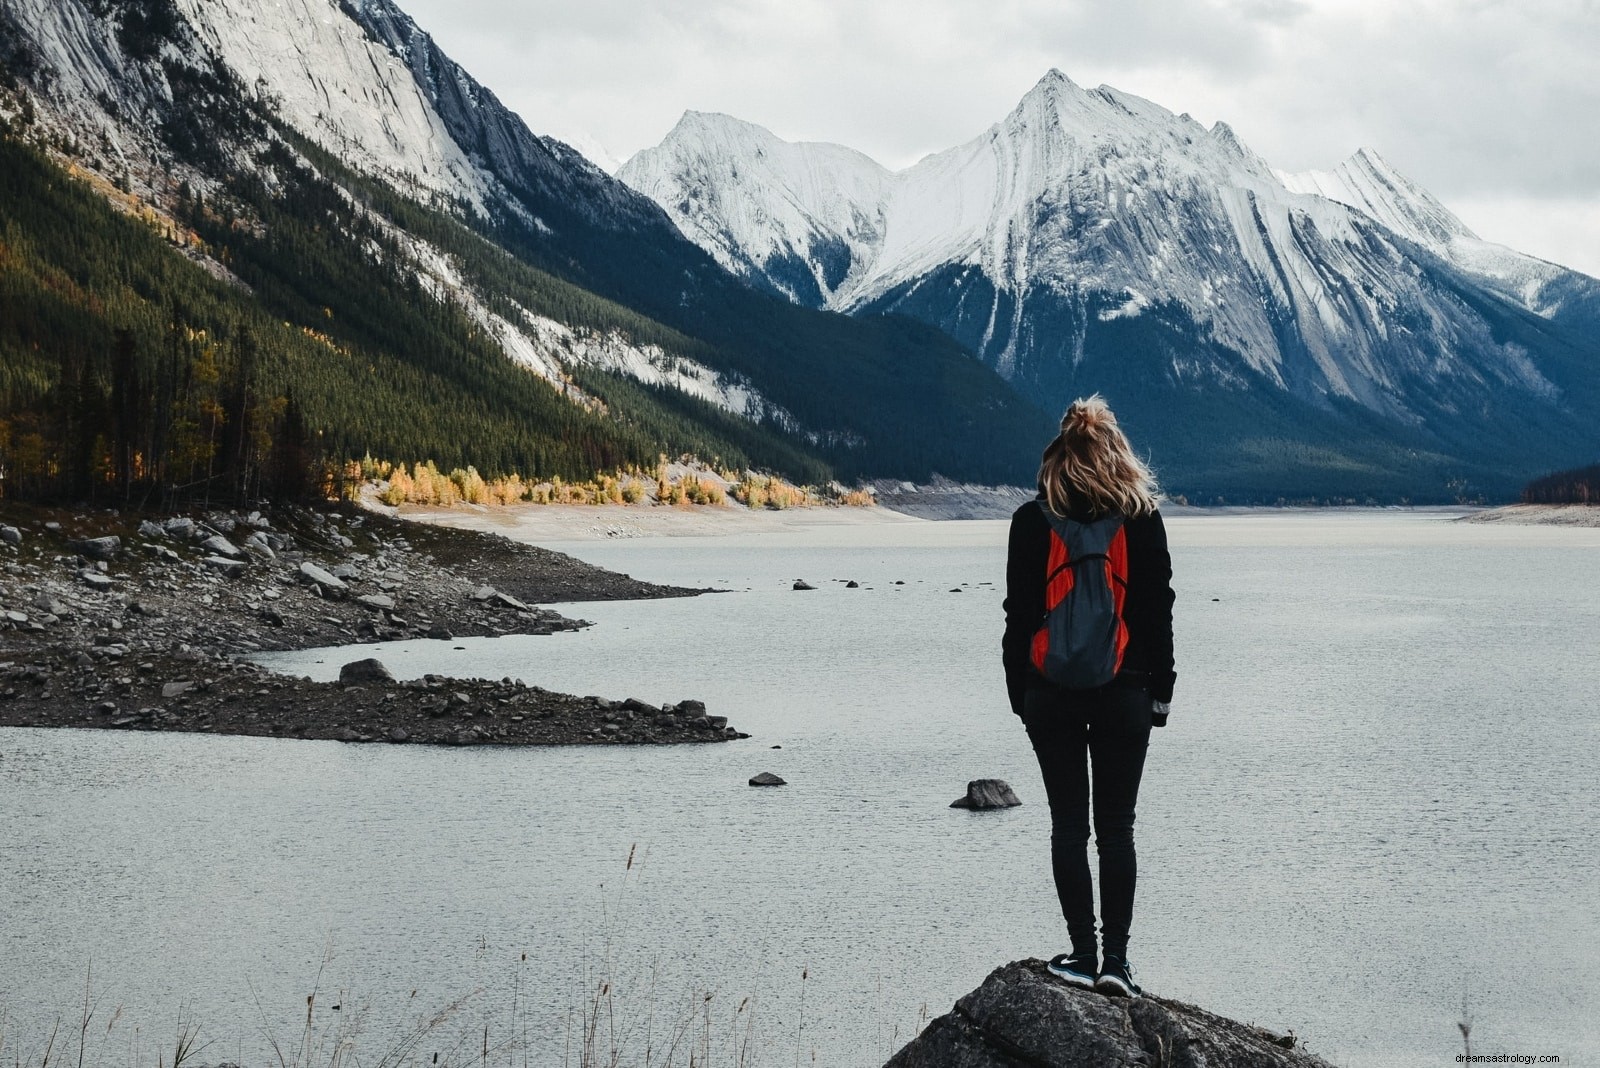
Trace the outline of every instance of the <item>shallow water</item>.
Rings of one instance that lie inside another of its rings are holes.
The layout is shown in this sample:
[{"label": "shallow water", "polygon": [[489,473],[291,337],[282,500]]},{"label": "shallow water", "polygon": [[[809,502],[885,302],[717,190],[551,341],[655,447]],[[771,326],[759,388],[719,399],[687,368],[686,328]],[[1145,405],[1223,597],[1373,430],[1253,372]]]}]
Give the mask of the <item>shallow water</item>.
[{"label": "shallow water", "polygon": [[[1048,815],[1026,738],[1005,706],[997,656],[1005,525],[949,523],[572,545],[575,555],[652,580],[736,590],[696,599],[569,606],[598,625],[575,634],[384,645],[375,652],[403,678],[429,672],[520,677],[552,689],[663,701],[698,696],[753,738],[698,747],[450,750],[199,736],[0,730],[0,992],[15,1044],[76,1004],[92,959],[94,989],[164,1036],[182,1002],[228,1055],[262,1064],[258,999],[277,1033],[293,1033],[314,978],[351,1005],[368,1002],[372,1032],[481,988],[458,1022],[529,1032],[532,1063],[563,1063],[567,1015],[602,972],[613,979],[619,1018],[664,1028],[682,1017],[692,991],[711,986],[715,1042],[753,1013],[757,1063],[873,1064],[1002,961],[1065,948],[1048,872]],[[1461,1051],[1458,1020],[1471,1017],[1474,1052],[1553,1054],[1580,1064],[1600,1052],[1600,841],[1592,686],[1600,624],[1600,531],[1467,525],[1411,514],[1320,513],[1169,520],[1176,569],[1179,684],[1170,727],[1154,733],[1139,809],[1140,886],[1131,953],[1146,989],[1301,1036],[1311,1049],[1345,1065],[1441,1064]],[[1025,805],[978,815],[945,807],[978,776],[1008,778]],[[326,679],[364,648],[274,655],[272,665]],[[790,781],[783,789],[750,790],[744,779],[766,769]]]}]

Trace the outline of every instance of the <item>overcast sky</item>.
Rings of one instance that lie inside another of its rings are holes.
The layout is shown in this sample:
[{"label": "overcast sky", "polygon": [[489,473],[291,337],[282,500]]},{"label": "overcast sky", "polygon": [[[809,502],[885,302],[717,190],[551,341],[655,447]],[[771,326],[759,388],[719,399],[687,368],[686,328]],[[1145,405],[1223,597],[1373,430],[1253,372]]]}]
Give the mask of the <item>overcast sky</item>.
[{"label": "overcast sky", "polygon": [[398,0],[443,47],[538,131],[620,160],[661,140],[685,109],[725,112],[767,127],[783,139],[843,142],[895,168],[972,138],[1004,116],[1048,68],[1057,67],[1084,86],[1109,84],[1210,124],[1221,118],[1274,166],[1291,170],[1331,167],[1359,147],[1371,147],[1438,197],[1482,236],[1600,277],[1600,0],[659,0]]}]

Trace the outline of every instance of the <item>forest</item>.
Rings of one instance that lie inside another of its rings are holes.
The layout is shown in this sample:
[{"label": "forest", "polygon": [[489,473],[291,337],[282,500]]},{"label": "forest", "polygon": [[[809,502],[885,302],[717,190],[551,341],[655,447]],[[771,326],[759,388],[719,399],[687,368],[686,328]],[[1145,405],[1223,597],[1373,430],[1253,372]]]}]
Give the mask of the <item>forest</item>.
[{"label": "forest", "polygon": [[[104,194],[13,132],[0,139],[0,492],[8,496],[151,504],[181,498],[279,497],[324,491],[327,474],[366,454],[476,468],[492,476],[581,478],[655,462],[661,453],[692,454],[724,467],[768,467],[808,483],[826,479],[830,468],[778,435],[691,397],[598,372],[578,375],[585,405],[509,359],[452,298],[425,292],[391,229],[277,145],[269,162],[280,185],[270,193],[258,178],[243,179],[216,205],[186,190],[170,221],[118,212]],[[476,235],[434,215],[435,229],[458,245],[475,276],[498,270],[527,302],[594,329],[625,329],[659,342],[676,340],[662,327],[512,260]],[[232,274],[217,278],[184,249],[196,243]]]},{"label": "forest", "polygon": [[1520,496],[1521,502],[1527,504],[1589,504],[1600,505],[1600,462],[1580,468],[1551,473],[1530,481],[1523,489]]}]

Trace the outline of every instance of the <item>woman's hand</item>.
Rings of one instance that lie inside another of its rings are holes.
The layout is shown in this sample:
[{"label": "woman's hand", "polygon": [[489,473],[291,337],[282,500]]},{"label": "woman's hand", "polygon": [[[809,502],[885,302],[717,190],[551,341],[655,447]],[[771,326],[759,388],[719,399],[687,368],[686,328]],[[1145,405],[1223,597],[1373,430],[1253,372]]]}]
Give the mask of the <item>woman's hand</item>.
[{"label": "woman's hand", "polygon": [[1152,700],[1152,727],[1163,727],[1167,724],[1167,719],[1170,708],[1169,703],[1157,700]]}]

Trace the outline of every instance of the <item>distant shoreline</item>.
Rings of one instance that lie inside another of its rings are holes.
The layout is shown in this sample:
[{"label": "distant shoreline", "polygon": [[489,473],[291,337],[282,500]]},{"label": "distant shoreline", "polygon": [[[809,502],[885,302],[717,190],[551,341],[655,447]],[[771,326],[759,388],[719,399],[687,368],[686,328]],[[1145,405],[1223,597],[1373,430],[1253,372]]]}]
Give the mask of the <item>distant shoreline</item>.
[{"label": "distant shoreline", "polygon": [[1479,511],[1464,517],[1463,521],[1475,523],[1501,523],[1519,525],[1538,525],[1592,527],[1600,528],[1600,505],[1567,504],[1559,505],[1533,504],[1514,504]]},{"label": "distant shoreline", "polygon": [[[401,506],[398,518],[449,528],[498,534],[526,543],[616,540],[663,537],[709,537],[814,531],[869,526],[915,525],[933,522],[1008,519],[1018,505],[1032,496],[1017,487],[962,487],[959,491],[937,490],[893,495],[893,502],[871,507],[812,506],[780,510],[750,509],[740,505],[710,506],[609,505],[459,505],[452,507]],[[1483,512],[1482,506],[1198,506],[1163,503],[1161,511],[1168,518],[1303,515],[1318,513],[1401,513],[1467,519]]]}]

